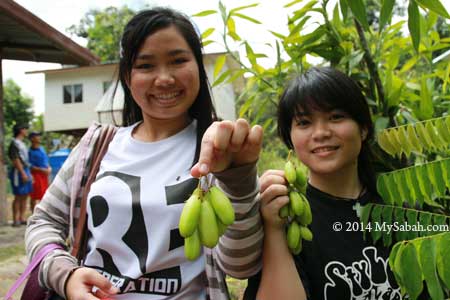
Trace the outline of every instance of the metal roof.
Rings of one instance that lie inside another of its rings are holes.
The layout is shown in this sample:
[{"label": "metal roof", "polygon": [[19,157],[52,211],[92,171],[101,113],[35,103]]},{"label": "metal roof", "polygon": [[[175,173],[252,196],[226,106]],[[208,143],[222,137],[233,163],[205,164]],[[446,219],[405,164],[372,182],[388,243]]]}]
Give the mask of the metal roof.
[{"label": "metal roof", "polygon": [[39,18],[12,0],[0,0],[0,42],[1,58],[5,59],[44,62],[50,62],[63,64],[92,65],[99,63],[100,59],[87,49],[79,45]]}]

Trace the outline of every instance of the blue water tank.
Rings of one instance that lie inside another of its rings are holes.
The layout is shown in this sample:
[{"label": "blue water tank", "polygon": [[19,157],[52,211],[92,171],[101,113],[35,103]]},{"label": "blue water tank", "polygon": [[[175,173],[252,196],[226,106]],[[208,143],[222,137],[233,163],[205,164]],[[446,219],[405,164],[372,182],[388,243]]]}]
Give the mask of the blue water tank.
[{"label": "blue water tank", "polygon": [[52,167],[51,180],[56,176],[56,175],[67,158],[69,156],[71,149],[65,148],[63,148],[50,153],[48,156],[49,158],[49,162],[51,169]]}]

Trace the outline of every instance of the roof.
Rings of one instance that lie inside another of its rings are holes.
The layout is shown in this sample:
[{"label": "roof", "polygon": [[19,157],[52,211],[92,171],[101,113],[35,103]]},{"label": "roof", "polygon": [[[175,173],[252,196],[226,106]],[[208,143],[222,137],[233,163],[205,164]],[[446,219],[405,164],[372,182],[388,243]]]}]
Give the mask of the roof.
[{"label": "roof", "polygon": [[51,26],[12,0],[0,0],[0,47],[2,59],[20,60],[42,62],[50,62],[64,64],[91,65],[99,63],[100,59],[87,49],[79,45]]}]

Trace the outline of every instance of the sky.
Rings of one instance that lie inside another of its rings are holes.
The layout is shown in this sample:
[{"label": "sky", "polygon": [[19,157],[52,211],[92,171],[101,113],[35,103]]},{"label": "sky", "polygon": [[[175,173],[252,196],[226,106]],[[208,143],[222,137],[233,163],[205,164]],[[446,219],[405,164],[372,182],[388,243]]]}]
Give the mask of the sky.
[{"label": "sky", "polygon": [[[168,6],[181,11],[188,15],[192,15],[203,10],[218,9],[218,0],[197,0],[191,1],[179,0],[59,0],[13,0],[16,2],[82,46],[86,45],[86,40],[67,34],[66,29],[72,25],[77,25],[89,9],[101,9],[111,6],[121,6],[126,5],[137,11],[147,5],[155,5]],[[292,0],[222,0],[227,9],[255,3],[260,3],[257,7],[250,8],[242,12],[264,23],[260,25],[255,25],[247,21],[235,20],[238,33],[251,44],[255,51],[273,55],[274,51],[265,43],[274,41],[274,37],[267,31],[271,30],[283,34],[287,33],[287,14],[301,4],[289,9],[282,7]],[[3,80],[12,79],[22,88],[22,92],[34,99],[34,110],[37,115],[44,112],[45,82],[43,74],[24,74],[30,71],[61,68],[59,64],[25,62],[26,61],[3,60]],[[201,32],[210,27],[217,28],[216,32],[210,37],[214,40],[220,40],[219,30],[222,26],[219,15],[213,15],[194,19]],[[214,52],[223,51],[222,47],[216,43],[206,46],[205,52]],[[442,1],[450,13],[450,0],[441,0]],[[260,62],[263,66],[274,65],[270,60]],[[328,8],[333,8],[336,0],[331,0]],[[237,50],[236,44],[233,50]]]}]

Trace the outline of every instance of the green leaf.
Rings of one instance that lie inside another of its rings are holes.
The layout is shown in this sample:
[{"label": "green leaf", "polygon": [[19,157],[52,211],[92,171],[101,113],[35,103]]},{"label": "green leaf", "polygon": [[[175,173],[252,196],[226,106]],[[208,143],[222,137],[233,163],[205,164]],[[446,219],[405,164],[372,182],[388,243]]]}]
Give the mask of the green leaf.
[{"label": "green leaf", "polygon": [[[371,218],[372,224],[381,224],[381,214],[383,206],[379,205],[374,205],[373,210],[372,208]],[[380,230],[371,230],[372,238],[374,244],[381,238],[381,234],[382,234]]]},{"label": "green leaf", "polygon": [[[366,228],[367,223],[368,225],[371,210],[374,204],[370,203],[363,206],[362,205],[361,212],[361,217],[360,219],[363,225],[363,228]],[[366,232],[364,229],[363,233],[363,237],[365,240],[366,236]]]},{"label": "green leaf", "polygon": [[[393,208],[392,206],[384,206],[382,213],[382,219],[384,223],[389,225],[392,224],[392,220]],[[383,245],[387,247],[391,245],[392,241],[392,234],[387,232],[388,231],[384,231],[382,232],[383,236]]]},{"label": "green leaf", "polygon": [[219,1],[219,8],[223,22],[226,23],[228,18],[228,17],[227,13],[226,8],[222,2],[223,1]]},{"label": "green leaf", "polygon": [[230,11],[230,15],[235,15],[236,12],[242,10],[249,8],[258,6],[260,4],[258,3],[254,3],[252,4],[243,6],[231,9]]},{"label": "green leaf", "polygon": [[450,258],[449,260],[450,254],[450,231],[441,235],[438,240],[437,255],[437,265],[438,273],[440,278],[444,283],[449,290],[450,288]]},{"label": "green leaf", "polygon": [[403,170],[403,174],[405,178],[406,184],[406,186],[410,193],[409,194],[410,198],[414,200],[416,200],[418,196],[416,193],[412,179],[412,175],[411,168],[409,168]]},{"label": "green leaf", "polygon": [[419,57],[418,56],[414,56],[412,57],[406,61],[406,62],[402,67],[400,71],[400,73],[403,73],[408,72],[411,68],[415,66],[419,59]]},{"label": "green leaf", "polygon": [[[431,225],[432,225],[432,214],[427,212],[420,212],[419,215],[419,220],[420,224],[424,226],[426,229],[426,226]],[[426,230],[420,232],[420,236],[427,236],[431,234],[431,232]]]},{"label": "green leaf", "polygon": [[425,280],[428,291],[432,299],[444,299],[444,295],[441,287],[439,281],[437,274],[437,264],[436,243],[433,238],[424,238],[420,244],[419,250],[419,254],[420,262],[422,270]]},{"label": "green leaf", "polygon": [[236,31],[236,27],[234,19],[230,18],[229,18],[227,22],[228,35],[234,40],[236,41],[240,41],[242,39],[237,35]]},{"label": "green leaf", "polygon": [[380,32],[389,21],[391,17],[393,9],[395,2],[395,0],[383,0],[382,6],[380,14]]},{"label": "green leaf", "polygon": [[346,20],[347,20],[348,16],[348,7],[347,0],[339,0],[339,3],[342,15],[343,15],[343,19]]},{"label": "green leaf", "polygon": [[417,173],[417,177],[422,194],[424,198],[425,203],[431,206],[439,208],[443,207],[437,203],[433,200],[433,191],[432,186],[430,180],[427,180],[428,176],[427,166],[423,165],[422,166],[418,166],[416,167]]},{"label": "green leaf", "polygon": [[447,159],[439,162],[440,168],[441,168],[442,176],[446,185],[447,188],[450,189],[450,177],[449,160]]},{"label": "green leaf", "polygon": [[309,20],[311,16],[305,16],[298,24],[291,29],[289,33],[289,37],[291,37],[295,35],[300,32],[303,28],[304,24]]},{"label": "green leaf", "polygon": [[235,81],[238,78],[243,76],[246,72],[246,70],[240,69],[239,70],[233,71],[233,75],[231,75],[229,79],[228,78],[227,83],[231,83]]},{"label": "green leaf", "polygon": [[446,10],[445,8],[439,0],[414,0],[422,6],[444,17],[448,19],[450,19],[450,15],[449,14]]},{"label": "green leaf", "polygon": [[404,284],[401,271],[402,271],[402,268],[401,263],[402,265],[401,257],[407,243],[405,242],[401,242],[396,252],[395,259],[393,263],[393,269],[395,278],[398,284],[400,285],[402,294],[404,294],[405,293]]},{"label": "green leaf", "polygon": [[407,134],[406,130],[407,130],[406,126],[401,126],[403,127],[398,127],[397,131],[397,135],[399,142],[402,146],[404,151],[403,152],[405,153],[406,157],[409,157],[413,148],[413,146],[407,136]]},{"label": "green leaf", "polygon": [[392,204],[393,203],[388,190],[386,183],[387,175],[379,175],[377,179],[377,190],[381,197],[384,203],[388,204]]},{"label": "green leaf", "polygon": [[203,32],[201,36],[201,39],[204,40],[212,34],[215,30],[215,28],[209,28]]},{"label": "green leaf", "polygon": [[236,17],[238,17],[246,20],[256,24],[262,24],[261,22],[255,19],[245,15],[238,13],[234,13],[236,14],[232,14]]},{"label": "green leaf", "polygon": [[283,35],[279,33],[269,30],[270,34],[271,33],[276,37],[277,37],[282,40],[286,39],[286,36]]},{"label": "green leaf", "polygon": [[433,169],[434,173],[434,178],[435,190],[437,193],[438,197],[442,197],[445,196],[446,189],[446,185],[445,183],[443,174],[440,166],[440,162],[436,160],[436,162],[431,163],[432,167],[429,167]]},{"label": "green leaf", "polygon": [[[406,212],[406,216],[407,224],[412,226],[417,224],[418,218],[418,211],[412,209],[408,209]],[[410,240],[414,239],[418,237],[418,231],[414,231],[412,230],[408,232],[408,240]]]},{"label": "green leaf", "polygon": [[437,149],[445,149],[446,147],[446,143],[438,135],[434,125],[433,124],[430,120],[426,122],[425,128],[427,131],[433,143]]},{"label": "green leaf", "polygon": [[395,204],[400,202],[398,200],[400,197],[395,181],[394,176],[391,174],[387,176],[386,181],[386,185],[388,190],[391,197],[390,198],[392,202],[390,203]]},{"label": "green leaf", "polygon": [[250,43],[246,42],[245,43],[246,54],[248,59],[252,65],[253,66],[257,64],[256,57],[256,56],[252,48],[249,44]]},{"label": "green leaf", "polygon": [[392,175],[395,183],[395,187],[399,196],[397,199],[394,199],[394,203],[398,206],[402,206],[404,201],[405,202],[406,202],[408,197],[406,195],[410,194],[405,191],[406,185],[406,180],[404,184],[403,182],[402,177],[402,172],[400,171],[396,171],[392,173]]},{"label": "green leaf", "polygon": [[225,64],[226,60],[226,54],[222,54],[224,55],[219,56],[216,61],[214,69],[214,71],[213,75],[214,79],[216,79],[222,69]]},{"label": "green leaf", "polygon": [[[443,215],[439,215],[435,214],[434,216],[433,214],[433,223],[434,225],[443,226],[448,225],[446,224],[447,216]],[[440,232],[444,232],[442,231],[437,231]]]},{"label": "green leaf", "polygon": [[353,52],[349,61],[349,68],[351,71],[354,67],[358,66],[364,56],[364,52],[363,50],[360,50]]},{"label": "green leaf", "polygon": [[422,207],[423,205],[425,196],[422,194],[422,190],[421,190],[419,181],[417,177],[417,174],[419,170],[417,170],[417,168],[421,168],[420,166],[416,166],[408,169],[410,173],[411,177],[411,180],[414,187],[414,191],[416,195],[416,199],[414,200],[418,201],[419,207]]},{"label": "green leaf", "polygon": [[[415,247],[413,243],[407,243],[402,247],[403,249],[398,255],[399,262],[398,264],[399,270],[398,270],[401,275],[402,283],[406,291],[412,300],[416,300],[421,293],[423,289],[422,275],[422,271],[418,259],[418,255]],[[397,268],[397,263],[395,265]]]},{"label": "green leaf", "polygon": [[423,149],[422,145],[419,140],[416,134],[416,132],[413,125],[412,124],[408,124],[406,127],[406,134],[409,141],[412,147],[412,150],[417,152],[420,153],[421,153]]},{"label": "green leaf", "polygon": [[347,3],[356,19],[363,27],[366,31],[370,31],[370,27],[368,23],[367,18],[364,1],[362,0],[349,0],[351,1],[347,1]]},{"label": "green leaf", "polygon": [[[397,223],[398,221],[398,224],[404,224],[405,222],[405,209],[396,207],[394,210],[394,218]],[[398,230],[395,232],[396,240],[398,241],[402,241],[407,239],[407,232],[405,231]]]},{"label": "green leaf", "polygon": [[443,149],[447,148],[448,144],[450,144],[450,131],[447,126],[444,118],[440,118],[436,120],[435,119],[434,126],[436,128],[438,135],[441,139],[446,147]]},{"label": "green leaf", "polygon": [[193,15],[193,17],[202,17],[214,14],[218,13],[217,12],[216,10],[204,10],[206,11],[202,11]]},{"label": "green leaf", "polygon": [[230,76],[231,70],[229,69],[227,70],[220,75],[219,78],[216,79],[212,85],[212,87],[218,86],[218,85],[222,83]]},{"label": "green leaf", "polygon": [[419,9],[415,1],[414,0],[410,0],[409,2],[408,9],[408,26],[410,33],[414,49],[418,52],[419,52],[419,46],[421,37],[420,34],[420,14]]},{"label": "green leaf", "polygon": [[204,47],[205,47],[210,44],[214,43],[214,41],[210,40],[205,40],[207,41],[202,41],[203,48]]},{"label": "green leaf", "polygon": [[444,81],[442,89],[443,94],[444,93],[446,93],[447,85],[450,81],[450,61],[448,65],[447,66],[446,71],[443,82]]},{"label": "green leaf", "polygon": [[434,148],[434,145],[422,122],[417,122],[419,123],[415,123],[415,130],[419,138],[420,143],[421,142],[425,149],[429,151]]},{"label": "green leaf", "polygon": [[392,248],[389,256],[388,263],[392,271],[394,272],[394,263],[399,250],[402,244],[401,242],[397,242]]},{"label": "green leaf", "polygon": [[295,0],[291,2],[285,5],[284,4],[284,8],[287,8],[292,6],[303,1],[304,0]]},{"label": "green leaf", "polygon": [[392,156],[396,156],[395,155],[397,152],[395,146],[391,144],[391,143],[388,138],[388,131],[384,130],[377,135],[377,139],[378,143],[383,150]]},{"label": "green leaf", "polygon": [[430,92],[428,88],[427,81],[425,77],[426,76],[422,76],[421,83],[421,90],[420,95],[421,99],[420,106],[420,110],[422,117],[428,119],[432,117],[433,115],[434,110],[432,101],[432,97]]}]

